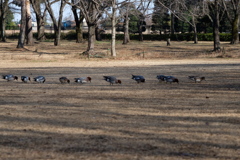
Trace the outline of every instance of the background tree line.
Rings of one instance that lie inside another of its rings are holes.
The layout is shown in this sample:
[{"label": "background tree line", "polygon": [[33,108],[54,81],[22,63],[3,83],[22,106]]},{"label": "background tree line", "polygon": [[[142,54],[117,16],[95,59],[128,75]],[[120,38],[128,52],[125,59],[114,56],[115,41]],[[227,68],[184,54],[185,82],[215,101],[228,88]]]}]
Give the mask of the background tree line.
[{"label": "background tree line", "polygon": [[41,41],[45,40],[45,25],[47,23],[47,16],[50,17],[53,25],[54,35],[54,45],[60,45],[61,39],[61,30],[64,10],[70,8],[76,24],[75,31],[76,43],[83,43],[83,32],[82,28],[84,19],[85,19],[88,27],[88,46],[84,54],[89,55],[94,54],[94,45],[95,39],[102,40],[100,35],[106,27],[111,28],[111,52],[112,56],[116,56],[115,45],[116,35],[116,31],[123,31],[123,44],[127,44],[130,42],[130,38],[129,34],[133,33],[139,36],[139,41],[143,41],[143,33],[146,29],[147,24],[151,26],[151,30],[159,36],[166,34],[170,37],[175,34],[188,33],[194,33],[194,43],[198,43],[198,33],[212,33],[214,43],[213,50],[217,51],[221,50],[220,43],[220,32],[231,32],[231,44],[239,44],[239,6],[240,0],[0,0],[0,31],[1,41],[6,42],[6,36],[5,32],[6,26],[15,25],[12,21],[14,12],[20,12],[17,7],[21,8],[21,17],[20,32],[17,47],[21,49],[25,45],[33,45],[32,20],[34,16],[37,23],[37,40],[41,42]]}]

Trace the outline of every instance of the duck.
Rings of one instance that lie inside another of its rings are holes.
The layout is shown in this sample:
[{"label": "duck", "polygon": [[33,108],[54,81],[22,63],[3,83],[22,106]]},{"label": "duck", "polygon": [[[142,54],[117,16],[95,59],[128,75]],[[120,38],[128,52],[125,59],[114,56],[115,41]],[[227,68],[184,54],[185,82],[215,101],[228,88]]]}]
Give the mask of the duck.
[{"label": "duck", "polygon": [[195,83],[199,82],[199,83],[204,80],[206,81],[205,77],[193,76],[188,76],[189,79],[195,81]]},{"label": "duck", "polygon": [[179,85],[179,80],[176,78],[172,76],[166,76],[165,80],[167,84],[169,81],[170,85],[172,83],[178,83]]},{"label": "duck", "polygon": [[111,86],[112,85],[115,84],[113,83],[119,84],[123,83],[121,82],[122,81],[113,76],[103,76],[105,81],[109,82]]},{"label": "duck", "polygon": [[30,77],[26,76],[21,76],[21,78],[22,82],[26,83],[31,81]]},{"label": "duck", "polygon": [[18,80],[18,77],[11,74],[7,74],[9,75],[2,75],[2,78],[8,81]]},{"label": "duck", "polygon": [[160,81],[158,82],[164,81],[166,81],[164,80],[168,77],[167,76],[161,75],[157,75],[157,77],[156,78]]},{"label": "duck", "polygon": [[132,79],[136,81],[138,82],[136,83],[140,83],[140,82],[144,83],[145,82],[145,78],[143,76],[139,75],[132,75]]},{"label": "duck", "polygon": [[44,83],[46,80],[44,76],[37,76],[39,77],[35,77],[34,80],[36,82],[40,83]]},{"label": "duck", "polygon": [[70,83],[70,80],[66,77],[60,77],[59,80],[61,83],[62,84]]},{"label": "duck", "polygon": [[81,84],[89,82],[91,83],[92,78],[90,77],[82,77],[78,78],[75,78],[75,82],[77,83],[81,83]]}]

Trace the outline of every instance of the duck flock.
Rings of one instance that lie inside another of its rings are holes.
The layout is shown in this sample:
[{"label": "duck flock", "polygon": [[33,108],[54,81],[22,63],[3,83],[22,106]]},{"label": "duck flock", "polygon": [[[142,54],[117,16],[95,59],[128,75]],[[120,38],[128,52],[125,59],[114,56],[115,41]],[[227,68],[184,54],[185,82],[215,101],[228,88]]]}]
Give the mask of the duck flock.
[{"label": "duck flock", "polygon": [[[174,83],[178,83],[179,85],[179,80],[175,77],[173,76],[157,75],[156,78],[160,81],[158,82]],[[122,81],[113,76],[103,76],[104,80],[110,83],[110,85],[117,84],[121,84],[122,82]],[[77,83],[83,84],[89,82],[91,83],[92,78],[90,77],[81,77],[79,78],[74,78],[74,81]],[[2,75],[2,78],[8,81],[11,81],[18,80],[18,77],[14,75],[10,74],[6,75]],[[138,83],[143,83],[145,82],[145,78],[143,76],[139,75],[132,75],[132,79],[136,81]],[[205,77],[193,76],[189,76],[188,78],[196,83],[205,80]],[[43,76],[38,76],[33,78],[33,81],[39,83],[44,83],[46,80],[47,79]],[[70,83],[70,80],[66,77],[60,77],[59,80],[61,84],[65,84]],[[31,78],[28,76],[21,76],[21,81],[25,83],[31,82]]]}]

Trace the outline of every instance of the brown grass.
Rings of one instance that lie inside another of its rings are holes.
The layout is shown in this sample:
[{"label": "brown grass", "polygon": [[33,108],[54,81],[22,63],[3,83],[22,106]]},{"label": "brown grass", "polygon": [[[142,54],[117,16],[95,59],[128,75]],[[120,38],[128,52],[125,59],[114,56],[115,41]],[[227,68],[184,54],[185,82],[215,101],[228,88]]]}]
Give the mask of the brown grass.
[{"label": "brown grass", "polygon": [[[167,47],[164,42],[133,42],[129,45],[121,45],[121,41],[117,43],[118,58],[114,59],[107,55],[110,42],[96,42],[96,52],[107,54],[102,58],[93,58],[89,60],[85,57],[80,55],[86,48],[86,44],[76,44],[72,42],[63,42],[60,47],[56,47],[51,43],[44,43],[38,44],[33,47],[28,46],[24,49],[16,49],[16,41],[7,43],[0,43],[0,53],[1,61],[0,74],[28,75],[32,77],[43,75],[47,80],[45,84],[39,84],[33,83],[25,84],[19,81],[9,82],[0,79],[0,159],[55,159],[59,160],[72,159],[112,159],[116,160],[137,159],[240,159],[240,114],[239,110],[240,102],[240,68],[238,46],[223,44],[227,53],[211,53],[212,44],[208,42],[201,42],[195,45],[190,42],[172,42],[173,46]],[[180,79],[180,84],[157,83],[156,74],[173,75]],[[114,75],[123,81],[122,85],[111,86],[102,79],[102,75]],[[73,79],[80,76],[91,76],[94,81],[85,85],[74,84]],[[136,84],[131,78],[131,74],[141,74],[147,79],[145,84]],[[206,81],[195,84],[186,78],[190,75],[206,76]],[[66,76],[73,82],[64,86],[57,79],[62,76]],[[144,59],[141,52],[145,53]]]}]

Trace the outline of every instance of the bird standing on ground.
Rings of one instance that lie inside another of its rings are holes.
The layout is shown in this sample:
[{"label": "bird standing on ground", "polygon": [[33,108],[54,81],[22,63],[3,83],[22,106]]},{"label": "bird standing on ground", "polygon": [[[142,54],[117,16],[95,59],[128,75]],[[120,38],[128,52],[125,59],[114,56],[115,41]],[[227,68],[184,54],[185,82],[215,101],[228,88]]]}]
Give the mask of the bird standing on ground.
[{"label": "bird standing on ground", "polygon": [[11,74],[7,75],[2,75],[2,78],[8,81],[18,80],[18,77]]},{"label": "bird standing on ground", "polygon": [[118,84],[116,83],[121,84],[121,80],[117,79],[115,78],[117,77],[111,76],[103,76],[105,81],[110,82],[110,85],[113,85],[114,83]]},{"label": "bird standing on ground", "polygon": [[62,84],[70,83],[70,80],[66,77],[60,77],[59,80],[61,83]]},{"label": "bird standing on ground", "polygon": [[75,82],[77,83],[81,83],[81,84],[89,82],[91,83],[92,78],[90,77],[82,77],[78,78],[75,78]]},{"label": "bird standing on ground", "polygon": [[160,81],[158,82],[164,81],[166,81],[164,80],[168,77],[167,76],[161,75],[157,75],[157,77],[156,78]]},{"label": "bird standing on ground", "polygon": [[26,83],[31,81],[30,77],[26,76],[21,76],[21,78],[22,82]]},{"label": "bird standing on ground", "polygon": [[132,75],[132,79],[136,81],[138,82],[136,83],[140,83],[140,82],[144,83],[145,82],[145,78],[143,76],[137,75]]},{"label": "bird standing on ground", "polygon": [[189,79],[195,81],[195,83],[200,82],[206,79],[204,78],[206,77],[193,76],[188,76]]},{"label": "bird standing on ground", "polygon": [[169,81],[170,85],[172,83],[178,83],[179,85],[179,80],[176,78],[172,76],[166,76],[165,80],[167,84]]},{"label": "bird standing on ground", "polygon": [[46,80],[44,76],[37,76],[39,77],[35,77],[34,80],[36,82],[40,83],[44,83]]}]

